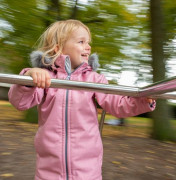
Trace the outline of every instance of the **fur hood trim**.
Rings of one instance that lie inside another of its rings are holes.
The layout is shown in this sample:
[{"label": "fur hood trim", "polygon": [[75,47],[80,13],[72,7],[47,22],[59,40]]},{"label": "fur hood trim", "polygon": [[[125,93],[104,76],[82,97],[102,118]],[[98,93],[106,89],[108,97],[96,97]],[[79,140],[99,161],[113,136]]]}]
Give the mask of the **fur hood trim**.
[{"label": "fur hood trim", "polygon": [[[44,53],[41,51],[33,51],[30,55],[30,60],[32,67],[47,68],[51,67],[52,66],[51,62],[52,64],[52,58],[50,58],[46,56],[45,55],[44,61],[46,64],[47,65],[43,64],[42,59],[42,57]],[[92,70],[95,71],[99,68],[97,67],[100,67],[98,56],[95,52],[94,54],[90,55],[88,62],[89,66],[91,66]]]}]

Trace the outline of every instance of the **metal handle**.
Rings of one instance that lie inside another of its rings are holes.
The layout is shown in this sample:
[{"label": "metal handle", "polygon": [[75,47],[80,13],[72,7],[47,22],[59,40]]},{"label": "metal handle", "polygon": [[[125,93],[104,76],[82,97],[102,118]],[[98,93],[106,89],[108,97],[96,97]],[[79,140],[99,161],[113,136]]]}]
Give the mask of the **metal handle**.
[{"label": "metal handle", "polygon": [[[94,91],[109,94],[115,94],[127,96],[142,97],[148,97],[166,99],[176,99],[176,94],[171,93],[167,93],[169,92],[176,91],[176,77],[172,77],[174,78],[167,79],[156,84],[156,83],[146,87],[141,88],[125,86],[96,83],[84,82],[67,80],[51,79],[51,88],[59,88],[70,89],[79,90]],[[11,74],[4,74],[0,73],[0,82],[3,83],[16,84],[23,85],[34,86],[32,78],[28,76],[17,75]]]}]

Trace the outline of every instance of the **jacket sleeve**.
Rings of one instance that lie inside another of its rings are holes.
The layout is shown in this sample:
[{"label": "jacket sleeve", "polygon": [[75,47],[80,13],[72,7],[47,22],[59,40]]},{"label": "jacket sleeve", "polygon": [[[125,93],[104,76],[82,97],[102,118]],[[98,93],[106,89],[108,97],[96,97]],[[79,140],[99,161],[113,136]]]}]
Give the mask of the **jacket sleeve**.
[{"label": "jacket sleeve", "polygon": [[[35,87],[29,87],[18,85],[12,85],[8,93],[9,101],[13,106],[19,110],[26,110],[41,103],[44,95],[44,89]],[[23,69],[20,74],[22,75],[29,69]]]},{"label": "jacket sleeve", "polygon": [[[96,98],[98,103],[104,110],[113,115],[119,118],[123,118],[127,117],[134,116],[144,113],[152,111],[155,109],[156,104],[155,102],[151,105],[147,102],[145,97],[133,97],[117,95],[107,94],[100,93],[96,92],[95,95]],[[108,82],[105,78],[104,75],[101,75],[99,81],[99,83],[103,83],[108,84]]]}]

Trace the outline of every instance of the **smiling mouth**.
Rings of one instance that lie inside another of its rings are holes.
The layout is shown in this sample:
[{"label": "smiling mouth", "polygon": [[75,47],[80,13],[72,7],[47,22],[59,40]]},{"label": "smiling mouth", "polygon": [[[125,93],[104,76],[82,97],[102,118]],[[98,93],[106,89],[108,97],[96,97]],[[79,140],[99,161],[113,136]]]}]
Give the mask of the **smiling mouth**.
[{"label": "smiling mouth", "polygon": [[85,58],[88,58],[89,56],[89,54],[82,54],[81,56]]}]

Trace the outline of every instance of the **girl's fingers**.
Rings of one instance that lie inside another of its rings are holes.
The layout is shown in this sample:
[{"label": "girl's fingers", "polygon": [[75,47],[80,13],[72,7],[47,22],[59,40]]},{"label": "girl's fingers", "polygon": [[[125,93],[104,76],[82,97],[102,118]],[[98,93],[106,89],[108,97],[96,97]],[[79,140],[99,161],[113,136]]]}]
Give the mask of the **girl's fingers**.
[{"label": "girl's fingers", "polygon": [[40,89],[41,85],[41,81],[42,77],[41,79],[41,73],[37,73],[37,87],[39,87]]},{"label": "girl's fingers", "polygon": [[155,101],[155,99],[147,98],[147,102],[151,104]]},{"label": "girl's fingers", "polygon": [[36,86],[40,88],[45,88],[49,87],[51,83],[51,79],[49,73],[45,70],[38,68],[34,68],[30,69],[27,73],[26,71],[25,75],[28,75],[32,77],[33,78],[33,82],[35,85]]},{"label": "girl's fingers", "polygon": [[50,86],[50,77],[47,71],[43,70],[37,74],[37,87],[42,88],[46,88]]},{"label": "girl's fingers", "polygon": [[37,74],[36,73],[32,73],[31,76],[35,85],[37,85],[38,78],[37,80]]},{"label": "girl's fingers", "polygon": [[151,103],[152,103],[153,100],[152,99],[148,99],[148,102]]},{"label": "girl's fingers", "polygon": [[45,78],[46,83],[45,84],[47,88],[49,87],[51,83],[51,79],[47,71],[46,76],[46,80]]},{"label": "girl's fingers", "polygon": [[41,86],[39,87],[44,88],[45,88],[46,84],[45,86],[46,82],[46,76],[44,71],[41,75]]}]

